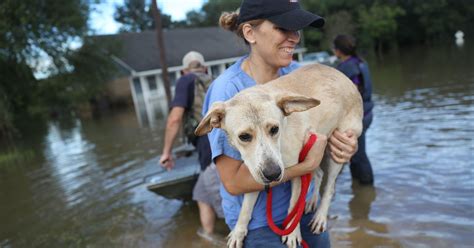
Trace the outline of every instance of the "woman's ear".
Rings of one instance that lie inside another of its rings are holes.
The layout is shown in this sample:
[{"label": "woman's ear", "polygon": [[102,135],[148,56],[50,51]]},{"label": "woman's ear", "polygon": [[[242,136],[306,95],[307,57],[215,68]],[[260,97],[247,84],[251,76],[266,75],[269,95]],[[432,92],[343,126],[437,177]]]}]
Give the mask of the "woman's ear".
[{"label": "woman's ear", "polygon": [[255,31],[252,25],[247,23],[248,24],[244,24],[242,28],[243,35],[245,39],[248,43],[252,44],[256,43],[255,32]]}]

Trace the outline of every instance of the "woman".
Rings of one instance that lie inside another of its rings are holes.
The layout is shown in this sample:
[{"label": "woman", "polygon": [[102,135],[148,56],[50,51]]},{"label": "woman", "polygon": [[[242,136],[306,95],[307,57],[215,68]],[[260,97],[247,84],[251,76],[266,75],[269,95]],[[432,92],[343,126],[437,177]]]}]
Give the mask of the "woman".
[{"label": "woman", "polygon": [[[217,78],[209,88],[203,108],[205,114],[214,101],[225,101],[229,99],[240,91],[257,84],[263,84],[290,72],[298,67],[292,60],[294,50],[300,39],[299,30],[307,26],[320,27],[325,23],[322,18],[301,9],[297,1],[279,0],[243,0],[239,13],[225,13],[221,16],[220,23],[222,27],[238,34],[250,46],[250,54],[240,59]],[[219,129],[214,129],[209,135],[213,161],[216,165],[223,185],[221,188],[222,204],[226,221],[230,229],[234,229],[241,207],[243,194],[249,192],[262,191],[264,186],[256,182],[243,162],[238,151],[231,147],[224,132]],[[318,142],[313,146],[305,161],[285,169],[283,182],[278,185],[272,183],[273,195],[273,216],[275,223],[281,224],[287,213],[291,191],[290,180],[313,171],[319,166],[326,146],[326,139],[325,135],[319,135]],[[281,243],[281,238],[269,229],[265,215],[266,194],[262,193],[255,204],[244,245],[246,247],[287,247]],[[339,163],[348,162],[350,158],[355,152],[357,145],[355,136],[351,133],[336,132],[329,138],[329,146],[332,157]],[[313,235],[308,226],[313,214],[308,214],[303,216],[301,223],[301,232],[304,240],[312,247],[329,247],[329,235],[325,232],[320,235]]]},{"label": "woman", "polygon": [[353,37],[346,35],[338,35],[334,40],[333,45],[335,54],[341,62],[338,64],[337,69],[344,73],[348,77],[349,77],[358,88],[363,100],[364,113],[363,124],[363,131],[361,135],[358,139],[358,150],[351,159],[350,167],[352,178],[358,180],[361,184],[368,185],[373,185],[373,173],[371,164],[366,153],[365,144],[365,134],[373,119],[373,115],[372,111],[374,104],[371,98],[372,88],[372,83],[367,63],[358,56],[356,50],[356,43]]}]

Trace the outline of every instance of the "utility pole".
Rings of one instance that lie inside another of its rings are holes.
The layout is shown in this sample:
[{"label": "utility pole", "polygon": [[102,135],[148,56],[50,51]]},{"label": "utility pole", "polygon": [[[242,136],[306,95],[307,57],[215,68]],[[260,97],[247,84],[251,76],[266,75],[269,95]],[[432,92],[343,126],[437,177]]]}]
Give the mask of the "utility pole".
[{"label": "utility pole", "polygon": [[166,55],[162,29],[161,12],[158,7],[156,0],[152,0],[152,10],[153,12],[156,29],[157,38],[158,46],[160,54],[160,61],[162,72],[162,77],[164,85],[167,100],[168,108],[168,110],[171,103],[171,96],[170,83],[168,73],[168,69],[166,61]]}]

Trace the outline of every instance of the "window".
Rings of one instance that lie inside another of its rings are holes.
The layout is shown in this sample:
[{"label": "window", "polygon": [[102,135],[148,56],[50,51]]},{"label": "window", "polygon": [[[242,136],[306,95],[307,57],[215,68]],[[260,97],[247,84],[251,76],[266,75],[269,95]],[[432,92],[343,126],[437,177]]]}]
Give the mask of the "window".
[{"label": "window", "polygon": [[156,76],[154,75],[152,76],[147,76],[147,79],[146,77],[148,84],[150,92],[151,91],[156,91],[157,89]]},{"label": "window", "polygon": [[220,72],[219,69],[220,65],[214,65],[212,66],[211,67],[211,72],[214,77],[215,77],[219,76]]},{"label": "window", "polygon": [[140,79],[138,78],[134,78],[133,81],[134,86],[135,90],[135,92],[138,96],[138,94],[142,94],[142,88],[140,83]]}]

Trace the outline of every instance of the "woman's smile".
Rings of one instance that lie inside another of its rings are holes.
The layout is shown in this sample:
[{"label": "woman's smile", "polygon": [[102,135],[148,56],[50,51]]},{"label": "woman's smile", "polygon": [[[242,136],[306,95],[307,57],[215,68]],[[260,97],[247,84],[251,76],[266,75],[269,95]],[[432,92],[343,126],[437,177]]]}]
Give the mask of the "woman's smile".
[{"label": "woman's smile", "polygon": [[284,48],[280,48],[280,50],[290,55],[293,55],[295,49],[293,48],[295,47],[282,47]]}]

